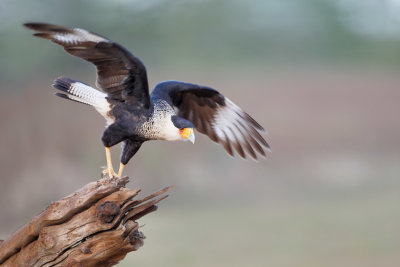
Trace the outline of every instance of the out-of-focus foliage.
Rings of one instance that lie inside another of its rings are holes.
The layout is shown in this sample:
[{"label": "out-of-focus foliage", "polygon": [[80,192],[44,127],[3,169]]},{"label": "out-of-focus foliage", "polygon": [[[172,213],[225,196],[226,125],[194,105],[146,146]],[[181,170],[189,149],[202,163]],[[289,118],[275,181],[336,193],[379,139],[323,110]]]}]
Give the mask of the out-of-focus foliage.
[{"label": "out-of-focus foliage", "polygon": [[[86,28],[92,31],[104,34],[108,37],[121,43],[130,49],[150,66],[162,68],[181,68],[194,67],[209,68],[234,64],[270,65],[280,63],[301,64],[305,62],[321,62],[378,65],[400,65],[400,1],[359,0],[347,1],[325,0],[255,0],[250,2],[238,0],[200,0],[194,1],[172,0],[131,1],[125,0],[109,1],[103,0],[94,2],[90,0],[53,1],[49,0],[24,1],[2,0],[0,4],[0,14],[2,21],[0,28],[1,39],[0,44],[1,57],[0,72],[0,80],[17,77],[19,71],[29,72],[30,68],[41,68],[46,71],[63,65],[67,68],[77,63],[61,53],[52,53],[56,48],[50,48],[42,42],[32,40],[26,30],[18,26],[24,21],[41,21]],[[29,53],[20,54],[27,45]],[[52,57],[45,58],[50,52]]]}]

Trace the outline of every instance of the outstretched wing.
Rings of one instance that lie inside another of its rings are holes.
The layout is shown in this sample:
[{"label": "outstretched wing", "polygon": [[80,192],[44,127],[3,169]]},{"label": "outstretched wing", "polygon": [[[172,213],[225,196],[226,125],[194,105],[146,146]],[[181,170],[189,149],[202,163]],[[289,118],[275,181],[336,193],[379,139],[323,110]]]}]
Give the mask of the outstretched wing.
[{"label": "outstretched wing", "polygon": [[62,46],[71,55],[81,58],[94,64],[97,70],[97,76],[96,85],[108,94],[109,98],[116,100],[147,107],[149,106],[149,96],[147,76],[145,67],[141,61],[120,45],[94,33],[91,33],[83,29],[75,28],[72,29],[55,25],[39,23],[26,23],[25,26],[30,29],[37,31],[34,36],[48,39]]},{"label": "outstretched wing", "polygon": [[266,155],[265,151],[270,149],[268,144],[261,134],[265,131],[263,127],[244,111],[227,98],[212,88],[186,83],[174,81],[161,82],[156,86],[152,93],[151,97],[169,99],[177,109],[177,115],[191,121],[199,132],[205,134],[212,140],[222,144],[226,151],[233,156],[233,147],[241,157],[245,159],[248,155],[257,160],[257,153],[265,157]]}]

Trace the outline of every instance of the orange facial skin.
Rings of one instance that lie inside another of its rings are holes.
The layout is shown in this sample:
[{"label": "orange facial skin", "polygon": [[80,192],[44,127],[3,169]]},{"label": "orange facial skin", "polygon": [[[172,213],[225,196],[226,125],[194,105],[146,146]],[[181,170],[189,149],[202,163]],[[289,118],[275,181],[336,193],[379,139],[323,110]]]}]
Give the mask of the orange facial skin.
[{"label": "orange facial skin", "polygon": [[192,133],[194,131],[190,128],[182,128],[184,129],[179,129],[179,132],[182,137],[186,139],[189,139],[189,137]]}]

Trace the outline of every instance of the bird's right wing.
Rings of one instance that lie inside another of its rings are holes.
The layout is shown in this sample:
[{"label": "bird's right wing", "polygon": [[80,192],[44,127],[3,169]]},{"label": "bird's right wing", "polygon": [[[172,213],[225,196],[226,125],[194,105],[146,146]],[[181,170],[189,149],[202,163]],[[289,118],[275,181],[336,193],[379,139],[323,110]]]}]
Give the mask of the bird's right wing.
[{"label": "bird's right wing", "polygon": [[242,158],[251,157],[257,160],[257,153],[264,157],[266,156],[265,150],[270,150],[269,146],[262,135],[264,131],[263,127],[244,111],[230,100],[214,89],[203,86],[175,81],[160,82],[152,92],[152,96],[170,100],[177,109],[177,115],[190,121],[194,124],[196,129],[200,132],[207,135],[211,140],[222,144],[226,151],[233,156],[233,147]]}]

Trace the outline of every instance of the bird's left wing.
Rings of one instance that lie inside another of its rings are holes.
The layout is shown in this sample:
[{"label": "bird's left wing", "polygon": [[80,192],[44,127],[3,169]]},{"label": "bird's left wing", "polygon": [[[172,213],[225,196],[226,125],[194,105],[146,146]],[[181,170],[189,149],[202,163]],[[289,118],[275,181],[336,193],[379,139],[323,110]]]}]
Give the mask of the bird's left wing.
[{"label": "bird's left wing", "polygon": [[262,126],[238,106],[217,91],[211,88],[188,83],[173,81],[166,81],[157,85],[150,96],[160,98],[169,99],[177,110],[177,115],[190,121],[194,124],[196,129],[200,132],[207,135],[211,140],[222,144],[226,151],[233,156],[232,146],[243,159],[250,155],[253,159],[257,159],[257,153],[264,157],[266,156],[265,151],[271,149],[261,134],[265,131]]},{"label": "bird's left wing", "polygon": [[23,26],[38,32],[34,34],[35,36],[48,39],[62,46],[66,52],[74,56],[81,58],[94,64],[97,70],[97,75],[96,86],[106,92],[109,98],[116,100],[147,107],[150,105],[147,76],[145,67],[141,61],[120,45],[96,34],[77,28],[67,28],[62,26],[40,23],[27,23]]}]

